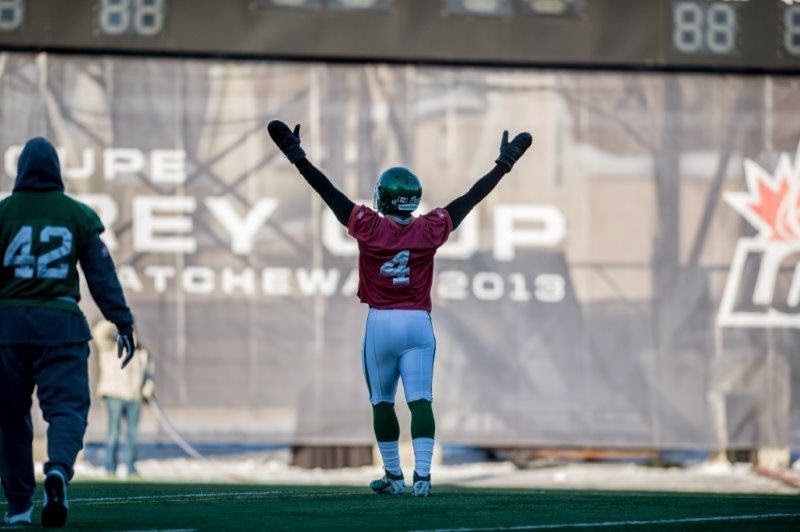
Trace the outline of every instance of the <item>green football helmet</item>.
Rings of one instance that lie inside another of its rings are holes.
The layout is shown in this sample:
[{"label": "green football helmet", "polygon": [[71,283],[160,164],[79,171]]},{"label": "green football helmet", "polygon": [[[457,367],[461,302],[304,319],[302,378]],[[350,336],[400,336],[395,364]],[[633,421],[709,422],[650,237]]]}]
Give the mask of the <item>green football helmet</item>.
[{"label": "green football helmet", "polygon": [[404,167],[392,167],[382,172],[378,178],[374,190],[374,207],[381,214],[404,214],[409,215],[418,208],[422,194],[422,188],[419,178],[408,169]]}]

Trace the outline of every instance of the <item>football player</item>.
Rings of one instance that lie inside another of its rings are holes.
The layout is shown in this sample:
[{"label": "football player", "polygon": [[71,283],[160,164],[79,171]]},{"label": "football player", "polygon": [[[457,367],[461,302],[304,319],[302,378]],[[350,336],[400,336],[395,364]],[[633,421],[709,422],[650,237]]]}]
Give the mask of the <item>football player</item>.
[{"label": "football player", "polygon": [[35,485],[32,451],[31,398],[35,385],[44,420],[48,423],[43,505],[41,520],[44,527],[64,527],[68,513],[67,486],[72,477],[75,459],[83,444],[90,398],[87,362],[91,335],[87,322],[78,305],[80,296],[77,263],[81,264],[91,294],[105,317],[117,326],[118,355],[124,368],[134,353],[133,318],[124,298],[109,252],[99,237],[104,228],[96,214],[87,206],[65,195],[57,152],[45,138],[34,138],[27,142],[18,160],[17,175],[12,194],[0,203],[0,412],[0,475],[7,506],[4,522],[8,524],[27,524],[31,522],[32,501]]},{"label": "football player", "polygon": [[421,202],[422,190],[420,180],[408,168],[394,167],[381,172],[374,189],[374,206],[377,212],[363,205],[356,205],[332,184],[329,179],[308,160],[300,143],[299,124],[292,130],[283,122],[275,120],[268,123],[268,131],[272,139],[358,242],[359,297],[369,308],[363,346],[363,366],[373,412],[373,427],[384,465],[384,476],[369,485],[377,493],[401,494],[405,492],[405,483],[399,460],[398,442],[400,430],[394,407],[398,379],[402,379],[405,396],[411,415],[411,432],[415,461],[412,490],[413,496],[428,496],[431,492],[430,468],[434,445],[435,422],[432,407],[432,378],[436,343],[430,318],[434,255],[465,217],[500,181],[532,143],[532,136],[524,131],[509,142],[507,131],[503,133],[495,166],[465,193],[445,206],[418,217],[411,216]]}]

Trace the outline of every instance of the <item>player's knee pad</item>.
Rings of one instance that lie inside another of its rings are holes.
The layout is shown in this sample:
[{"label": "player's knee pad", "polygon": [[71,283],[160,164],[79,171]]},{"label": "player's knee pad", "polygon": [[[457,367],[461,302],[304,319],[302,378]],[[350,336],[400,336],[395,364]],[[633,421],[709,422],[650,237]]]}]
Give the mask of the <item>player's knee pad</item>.
[{"label": "player's knee pad", "polygon": [[400,431],[399,423],[395,412],[393,403],[385,402],[380,402],[373,405],[373,426],[377,441],[381,442],[386,441],[396,441],[399,439]]},{"label": "player's knee pad", "polygon": [[408,403],[411,414],[411,433],[412,439],[417,438],[434,438],[435,430],[435,422],[433,414],[431,401],[420,399]]}]

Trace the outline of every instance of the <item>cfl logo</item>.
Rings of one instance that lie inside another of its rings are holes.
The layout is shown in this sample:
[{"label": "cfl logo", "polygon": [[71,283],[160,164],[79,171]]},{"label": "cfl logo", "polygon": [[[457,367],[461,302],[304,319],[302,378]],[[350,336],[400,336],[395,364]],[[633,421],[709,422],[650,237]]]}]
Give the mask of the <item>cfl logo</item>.
[{"label": "cfl logo", "polygon": [[759,328],[782,327],[800,328],[800,243],[766,242],[754,239],[741,239],[738,244],[723,294],[717,322],[720,327],[754,327]]},{"label": "cfl logo", "polygon": [[750,159],[743,161],[747,191],[736,192],[730,191],[724,194],[725,201],[758,231],[757,236],[739,239],[721,301],[717,322],[720,327],[756,327],[763,328],[786,327],[800,327],[800,144],[793,158],[788,154],[782,154],[774,171],[769,172]]}]

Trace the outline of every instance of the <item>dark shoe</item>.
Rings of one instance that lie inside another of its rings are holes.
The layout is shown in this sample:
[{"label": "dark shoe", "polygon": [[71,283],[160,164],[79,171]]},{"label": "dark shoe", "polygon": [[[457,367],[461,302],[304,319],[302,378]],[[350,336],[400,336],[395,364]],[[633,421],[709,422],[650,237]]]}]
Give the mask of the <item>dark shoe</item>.
[{"label": "dark shoe", "polygon": [[66,522],[68,510],[68,504],[66,484],[66,480],[61,471],[57,469],[53,469],[47,475],[44,484],[44,491],[43,508],[41,516],[42,526],[46,528],[57,527],[63,527]]},{"label": "dark shoe", "polygon": [[380,479],[375,480],[370,483],[370,488],[376,493],[383,493],[395,495],[402,495],[405,491],[405,487],[403,475],[395,475],[387,471],[386,470],[384,476]]}]

